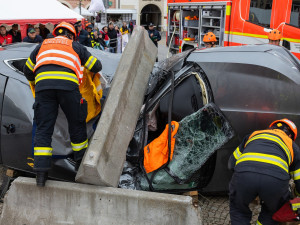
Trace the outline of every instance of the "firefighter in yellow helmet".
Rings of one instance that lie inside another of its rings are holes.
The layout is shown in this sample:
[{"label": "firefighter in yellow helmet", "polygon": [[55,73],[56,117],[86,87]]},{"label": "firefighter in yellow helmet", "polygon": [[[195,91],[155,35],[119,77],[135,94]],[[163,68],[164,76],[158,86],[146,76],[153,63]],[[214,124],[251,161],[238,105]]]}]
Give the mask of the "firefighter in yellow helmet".
[{"label": "firefighter in yellow helmet", "polygon": [[203,38],[203,41],[206,48],[211,48],[215,47],[215,45],[217,41],[215,34],[213,32],[209,32],[205,34]]},{"label": "firefighter in yellow helmet", "polygon": [[280,46],[280,43],[282,36],[281,32],[276,29],[273,30],[268,33],[269,44]]},{"label": "firefighter in yellow helmet", "polygon": [[35,89],[34,120],[37,126],[34,141],[34,169],[37,174],[36,181],[38,186],[44,186],[47,178],[47,174],[51,167],[52,148],[51,144],[54,127],[58,113],[59,105],[67,118],[69,131],[76,167],[80,167],[79,166],[88,144],[86,127],[87,107],[87,102],[82,97],[79,88],[83,75],[82,66],[95,73],[99,72],[102,68],[100,61],[89,53],[85,47],[77,42],[73,41],[76,36],[76,31],[73,25],[62,21],[53,31],[54,38],[50,39],[46,39],[34,49],[24,66],[23,71],[30,84]]},{"label": "firefighter in yellow helmet", "polygon": [[256,224],[263,224],[274,225],[278,223],[272,219],[272,215],[282,207],[290,198],[289,186],[290,174],[296,183],[296,192],[300,193],[300,150],[296,143],[294,142],[297,136],[297,129],[294,123],[287,119],[281,119],[271,123],[268,129],[256,131],[245,137],[240,145],[236,149],[231,156],[228,163],[228,168],[235,170],[231,180],[229,188],[230,192],[230,209],[231,225],[239,225],[250,224],[252,213],[249,208],[249,204],[258,196],[262,203],[261,211]]}]

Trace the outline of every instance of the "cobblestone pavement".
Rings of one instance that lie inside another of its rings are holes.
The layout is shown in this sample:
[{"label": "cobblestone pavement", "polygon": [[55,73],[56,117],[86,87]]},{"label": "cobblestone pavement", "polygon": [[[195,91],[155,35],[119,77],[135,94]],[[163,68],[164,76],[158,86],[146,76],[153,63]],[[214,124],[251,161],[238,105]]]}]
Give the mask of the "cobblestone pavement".
[{"label": "cobblestone pavement", "polygon": [[[229,204],[229,198],[227,197],[221,197],[211,196],[207,197],[201,196],[199,197],[200,201],[199,204],[201,208],[202,212],[203,224],[206,225],[230,225]],[[250,208],[252,211],[254,216],[253,217],[251,223],[251,225],[255,225],[256,223],[257,218],[260,211],[260,206],[258,206],[254,204],[250,204]]]}]

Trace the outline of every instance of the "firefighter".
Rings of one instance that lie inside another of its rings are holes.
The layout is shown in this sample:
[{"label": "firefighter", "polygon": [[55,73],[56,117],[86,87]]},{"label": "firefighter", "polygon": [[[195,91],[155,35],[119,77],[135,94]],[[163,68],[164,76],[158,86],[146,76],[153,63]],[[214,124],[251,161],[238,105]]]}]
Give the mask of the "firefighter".
[{"label": "firefighter", "polygon": [[280,43],[282,36],[281,32],[275,29],[271,31],[270,31],[268,35],[269,43],[269,44],[274,45],[280,46]]},{"label": "firefighter", "polygon": [[86,28],[87,33],[88,32],[90,39],[91,43],[91,47],[94,48],[97,43],[95,39],[95,36],[93,30],[93,25],[90,23],[89,23]]},{"label": "firefighter", "polygon": [[213,32],[209,32],[205,34],[203,38],[203,41],[206,48],[212,48],[217,46],[215,45],[217,41],[215,34]]},{"label": "firefighter", "polygon": [[74,26],[65,22],[61,22],[53,31],[54,38],[45,40],[34,49],[23,68],[24,73],[30,84],[35,90],[35,102],[33,106],[34,112],[34,119],[37,126],[34,141],[34,169],[37,175],[36,180],[38,186],[44,186],[47,178],[47,173],[51,168],[51,162],[52,152],[51,141],[55,123],[58,113],[58,106],[60,106],[67,118],[70,137],[76,165],[76,170],[79,166],[88,144],[86,127],[87,107],[87,103],[82,97],[79,91],[79,85],[82,79],[83,74],[81,66],[83,66],[90,71],[95,73],[99,72],[102,68],[100,61],[89,53],[86,48],[77,42],[73,41],[76,36],[76,32]]},{"label": "firefighter", "polygon": [[300,152],[299,148],[294,142],[297,136],[297,129],[294,123],[286,118],[272,122],[268,129],[256,131],[244,138],[242,142],[233,153],[228,161],[228,167],[235,170],[229,186],[230,204],[230,215],[232,225],[239,225],[250,224],[252,213],[249,208],[249,204],[258,196],[262,203],[261,211],[256,224],[270,225],[279,223],[272,220],[272,215],[285,203],[290,199],[289,182],[291,176],[294,180],[296,188],[296,193],[300,193]]}]

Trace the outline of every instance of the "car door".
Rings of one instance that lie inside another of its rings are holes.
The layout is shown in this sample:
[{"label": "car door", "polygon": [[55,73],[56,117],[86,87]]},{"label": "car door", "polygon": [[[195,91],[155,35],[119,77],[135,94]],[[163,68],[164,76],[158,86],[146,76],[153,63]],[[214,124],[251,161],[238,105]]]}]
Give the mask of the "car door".
[{"label": "car door", "polygon": [[[7,77],[0,74],[0,122],[1,124],[2,117],[2,113],[3,99],[5,87],[7,79]],[[2,151],[1,144],[1,135],[0,137],[0,163],[2,163],[2,158],[1,149]],[[1,128],[1,132],[2,134],[2,130]]]},{"label": "car door", "polygon": [[32,156],[32,130],[33,112],[32,107],[34,100],[28,85],[21,81],[13,78],[8,78],[6,85],[3,101],[2,117],[1,124],[1,151],[3,164],[11,168],[22,170],[30,171],[32,169],[28,163],[28,161]]}]

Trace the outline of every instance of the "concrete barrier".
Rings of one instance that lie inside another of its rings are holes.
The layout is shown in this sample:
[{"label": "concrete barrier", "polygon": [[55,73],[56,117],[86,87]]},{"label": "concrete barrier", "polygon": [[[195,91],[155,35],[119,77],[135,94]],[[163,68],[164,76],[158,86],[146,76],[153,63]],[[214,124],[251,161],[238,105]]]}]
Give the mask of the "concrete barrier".
[{"label": "concrete barrier", "polygon": [[141,108],[149,77],[154,65],[157,54],[157,49],[149,37],[145,29],[141,27],[136,27],[132,36],[122,56],[115,75],[106,103],[96,130],[76,176],[76,181],[82,183],[93,184],[97,185],[117,187],[122,170],[126,155],[127,148],[132,137]]},{"label": "concrete barrier", "polygon": [[9,191],[5,197],[3,211],[0,220],[0,224],[5,225],[56,225],[60,224],[77,225],[140,225],[138,224],[147,225],[201,225],[201,212],[200,208],[195,208],[192,204],[192,197],[184,196],[128,190],[108,187],[104,187],[55,181],[47,181],[45,188],[37,187],[34,179],[30,178],[19,177],[13,182]]}]

